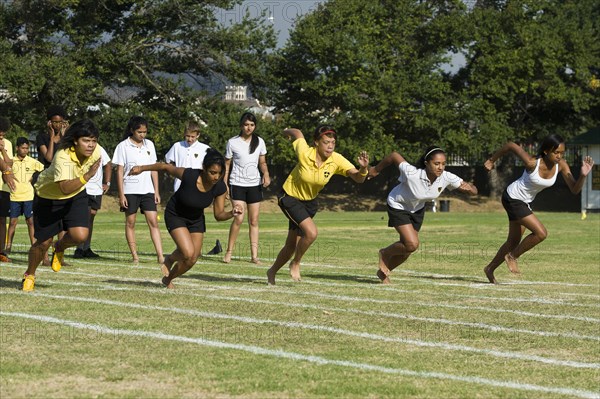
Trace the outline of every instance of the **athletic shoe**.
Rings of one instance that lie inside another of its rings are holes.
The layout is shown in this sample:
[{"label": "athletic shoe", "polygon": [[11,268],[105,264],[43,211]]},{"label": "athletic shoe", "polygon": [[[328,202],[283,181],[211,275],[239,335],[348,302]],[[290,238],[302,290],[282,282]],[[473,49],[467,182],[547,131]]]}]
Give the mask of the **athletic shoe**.
[{"label": "athletic shoe", "polygon": [[223,252],[221,244],[219,240],[217,238],[215,245],[207,254],[210,255],[215,255]]},{"label": "athletic shoe", "polygon": [[58,252],[55,250],[52,256],[51,263],[51,267],[54,272],[59,272],[62,266],[64,257],[64,252]]},{"label": "athletic shoe", "polygon": [[78,248],[74,251],[73,258],[80,259],[85,257],[85,251],[79,248]]},{"label": "athletic shoe", "polygon": [[11,262],[11,259],[4,253],[0,252],[0,262],[9,263]]},{"label": "athletic shoe", "polygon": [[83,252],[83,256],[86,258],[98,258],[101,256],[91,250],[91,248],[89,248]]},{"label": "athletic shoe", "polygon": [[24,275],[24,277],[22,281],[22,290],[26,292],[29,292],[34,290],[35,279],[35,275]]}]

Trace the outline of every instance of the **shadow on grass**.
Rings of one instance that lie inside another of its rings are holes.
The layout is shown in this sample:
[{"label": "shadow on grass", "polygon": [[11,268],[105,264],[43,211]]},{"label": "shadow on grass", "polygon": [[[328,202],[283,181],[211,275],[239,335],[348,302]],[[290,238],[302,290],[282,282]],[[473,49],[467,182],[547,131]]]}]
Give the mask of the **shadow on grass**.
[{"label": "shadow on grass", "polygon": [[372,277],[366,276],[339,275],[338,275],[307,273],[302,273],[302,277],[308,277],[318,279],[330,280],[339,281],[350,281],[359,283],[374,284],[380,284],[381,282],[374,272]]},{"label": "shadow on grass", "polygon": [[136,281],[114,280],[112,279],[108,280],[104,280],[104,283],[118,285],[126,285],[130,286],[130,285],[143,287],[150,288],[164,288],[163,284],[161,283],[160,278],[156,278],[156,282],[152,281]]},{"label": "shadow on grass", "polygon": [[[3,288],[13,289],[21,291],[22,289],[22,279],[0,279],[0,289]],[[41,280],[36,280],[35,285],[35,289],[42,288],[47,288],[53,286],[50,284],[45,284],[40,281]]]},{"label": "shadow on grass", "polygon": [[[191,274],[185,274],[177,278],[186,279],[192,279],[209,282],[225,282],[229,283],[233,282],[248,283],[254,283],[259,282],[259,280],[250,278],[240,277],[222,277],[209,275],[198,273]],[[176,281],[174,279],[174,284]],[[266,282],[266,275],[265,280]]]},{"label": "shadow on grass", "polygon": [[404,276],[407,277],[421,279],[436,280],[451,281],[455,281],[475,283],[484,283],[488,284],[489,282],[483,278],[479,279],[475,277],[456,276],[446,275],[418,275],[408,274]]}]

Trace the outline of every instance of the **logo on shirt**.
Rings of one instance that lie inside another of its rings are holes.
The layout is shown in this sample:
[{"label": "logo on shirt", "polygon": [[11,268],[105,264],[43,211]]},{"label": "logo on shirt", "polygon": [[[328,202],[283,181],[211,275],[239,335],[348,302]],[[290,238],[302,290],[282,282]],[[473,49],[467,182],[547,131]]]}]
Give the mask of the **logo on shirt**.
[{"label": "logo on shirt", "polygon": [[442,187],[438,187],[438,192],[441,192],[442,191]]},{"label": "logo on shirt", "polygon": [[328,171],[324,171],[324,176],[325,178],[329,178],[330,174],[330,172]]},{"label": "logo on shirt", "polygon": [[147,151],[147,155],[150,156],[150,151]]},{"label": "logo on shirt", "polygon": [[197,158],[198,158],[199,154],[198,153],[194,153],[194,157]]}]

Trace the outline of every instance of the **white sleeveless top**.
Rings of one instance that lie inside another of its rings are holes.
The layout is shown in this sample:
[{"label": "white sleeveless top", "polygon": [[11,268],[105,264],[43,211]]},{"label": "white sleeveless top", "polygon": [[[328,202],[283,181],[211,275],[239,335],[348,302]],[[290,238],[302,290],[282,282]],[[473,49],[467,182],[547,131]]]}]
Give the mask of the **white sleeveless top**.
[{"label": "white sleeveless top", "polygon": [[556,164],[554,175],[550,178],[546,179],[540,177],[539,172],[539,166],[542,158],[538,158],[535,169],[530,173],[526,170],[524,171],[522,176],[507,187],[508,195],[513,199],[520,200],[528,204],[532,202],[537,194],[544,189],[551,186],[555,183],[558,174],[559,166],[560,165]]}]

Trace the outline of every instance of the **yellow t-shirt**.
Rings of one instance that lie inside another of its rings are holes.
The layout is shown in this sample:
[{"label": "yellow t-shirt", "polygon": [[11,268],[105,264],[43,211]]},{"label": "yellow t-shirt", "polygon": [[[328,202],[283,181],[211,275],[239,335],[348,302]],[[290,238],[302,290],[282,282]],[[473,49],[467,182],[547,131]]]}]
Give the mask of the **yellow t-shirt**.
[{"label": "yellow t-shirt", "polygon": [[316,164],[316,148],[309,146],[304,138],[294,140],[293,146],[298,159],[298,163],[287,178],[283,186],[284,191],[289,195],[298,199],[305,201],[314,199],[323,188],[329,181],[334,174],[346,176],[348,171],[354,169],[354,165],[339,153],[333,152],[329,158],[322,163],[319,168]]},{"label": "yellow t-shirt", "polygon": [[32,201],[34,197],[34,191],[33,186],[31,183],[31,178],[35,172],[40,172],[44,170],[44,165],[39,161],[28,156],[26,156],[21,160],[17,155],[13,159],[13,164],[12,168],[14,175],[16,187],[15,191],[11,193],[10,200],[14,202]]},{"label": "yellow t-shirt", "polygon": [[[5,138],[3,139],[5,148],[8,155],[9,159],[13,159],[13,150],[12,143],[7,139]],[[5,183],[3,183],[2,186],[1,191],[10,192],[10,190],[9,186]]]},{"label": "yellow t-shirt", "polygon": [[83,176],[97,160],[101,158],[100,146],[96,146],[92,155],[84,160],[84,162],[80,163],[74,150],[70,148],[57,151],[50,166],[42,172],[34,186],[39,197],[56,200],[70,199],[85,189],[85,185],[74,192],[65,195],[60,189],[59,184],[60,181],[71,180]]}]

